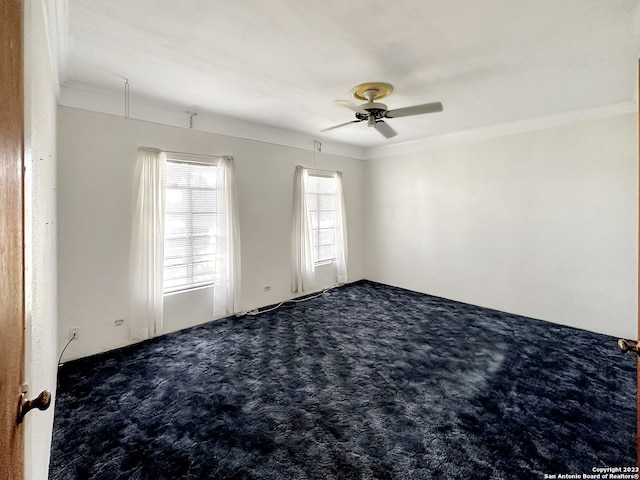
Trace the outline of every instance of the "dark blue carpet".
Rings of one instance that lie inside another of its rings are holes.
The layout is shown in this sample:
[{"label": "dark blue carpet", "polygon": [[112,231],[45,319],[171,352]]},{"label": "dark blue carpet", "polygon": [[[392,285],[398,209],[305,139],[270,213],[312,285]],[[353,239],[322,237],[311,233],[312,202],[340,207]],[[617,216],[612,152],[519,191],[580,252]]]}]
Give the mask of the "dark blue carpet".
[{"label": "dark blue carpet", "polygon": [[60,369],[50,473],[50,479],[355,479],[543,479],[545,473],[589,473],[594,466],[635,466],[636,378],[634,358],[620,354],[614,338],[364,281],[330,291],[330,296],[286,306],[257,317],[229,318],[114,351],[68,363]]}]

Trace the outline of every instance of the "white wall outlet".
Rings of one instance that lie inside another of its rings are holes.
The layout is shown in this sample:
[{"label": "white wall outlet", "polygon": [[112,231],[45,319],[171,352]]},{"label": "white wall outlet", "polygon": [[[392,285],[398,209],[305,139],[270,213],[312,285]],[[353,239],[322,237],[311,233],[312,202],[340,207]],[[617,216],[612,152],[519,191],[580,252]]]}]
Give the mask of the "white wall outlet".
[{"label": "white wall outlet", "polygon": [[69,339],[78,340],[79,338],[79,332],[80,328],[78,327],[72,327],[74,328],[70,328],[69,331],[68,337]]},{"label": "white wall outlet", "polygon": [[269,285],[267,285],[263,287],[263,292],[267,292],[271,290],[271,286]]},{"label": "white wall outlet", "polygon": [[114,322],[114,326],[119,327],[117,326],[122,326],[124,323],[124,319],[116,319]]}]

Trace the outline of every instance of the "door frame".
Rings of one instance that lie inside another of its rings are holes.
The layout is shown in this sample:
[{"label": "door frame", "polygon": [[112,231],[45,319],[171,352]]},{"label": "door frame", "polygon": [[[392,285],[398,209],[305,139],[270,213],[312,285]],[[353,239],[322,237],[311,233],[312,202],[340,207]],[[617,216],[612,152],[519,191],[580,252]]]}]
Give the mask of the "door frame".
[{"label": "door frame", "polygon": [[[638,60],[638,75],[637,79],[638,85],[638,124],[639,141],[638,146],[638,159],[637,164],[639,165],[638,188],[638,273],[638,293],[637,316],[638,329],[636,337],[640,341],[640,57]],[[637,466],[640,467],[640,355],[637,355],[637,425],[636,438]]]},{"label": "door frame", "polygon": [[23,2],[19,0],[0,0],[0,45],[2,49],[3,65],[0,71],[0,108],[3,113],[0,117],[0,247],[0,349],[0,462],[0,478],[10,478],[20,480],[24,478],[24,429],[17,424],[17,414],[24,373],[25,338],[24,334],[25,323],[24,203],[24,87],[23,56]]}]

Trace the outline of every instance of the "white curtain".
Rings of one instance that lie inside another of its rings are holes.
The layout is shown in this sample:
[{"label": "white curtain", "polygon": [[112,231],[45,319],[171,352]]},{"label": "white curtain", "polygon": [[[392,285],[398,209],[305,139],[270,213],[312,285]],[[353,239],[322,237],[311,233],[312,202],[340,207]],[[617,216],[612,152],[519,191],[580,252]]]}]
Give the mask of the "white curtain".
[{"label": "white curtain", "polygon": [[161,334],[163,326],[163,279],[164,257],[164,176],[166,157],[164,152],[141,149],[138,155],[136,169],[137,187],[135,192],[130,255],[130,308],[129,317],[132,339],[142,340]]},{"label": "white curtain", "polygon": [[336,257],[337,283],[342,284],[347,283],[347,252],[348,244],[347,240],[346,219],[342,180],[342,173],[337,171],[336,176],[337,189],[336,194]]},{"label": "white curtain", "polygon": [[307,171],[301,166],[297,166],[295,171],[294,184],[292,244],[292,292],[304,292],[313,291],[315,287],[315,268],[313,256],[313,248],[311,232],[311,223],[306,195],[306,187],[308,175]]},{"label": "white curtain", "polygon": [[218,164],[218,183],[223,193],[222,198],[222,211],[220,239],[219,252],[219,258],[216,262],[216,270],[214,283],[213,310],[214,317],[229,315],[239,311],[239,305],[241,278],[240,244],[239,221],[236,183],[232,157],[223,157]]}]

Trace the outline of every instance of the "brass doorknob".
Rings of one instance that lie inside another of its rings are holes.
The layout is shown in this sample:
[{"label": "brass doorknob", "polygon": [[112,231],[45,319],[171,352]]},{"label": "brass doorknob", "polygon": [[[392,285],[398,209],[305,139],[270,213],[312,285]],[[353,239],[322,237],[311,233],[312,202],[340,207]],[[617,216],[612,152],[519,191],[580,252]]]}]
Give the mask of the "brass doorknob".
[{"label": "brass doorknob", "polygon": [[625,353],[629,351],[637,352],[640,356],[640,353],[638,349],[638,343],[624,339],[619,339],[618,341],[618,345],[622,352]]},{"label": "brass doorknob", "polygon": [[21,423],[27,413],[33,409],[36,408],[40,410],[46,410],[50,406],[51,400],[51,394],[49,390],[43,390],[34,400],[30,400],[26,399],[26,392],[23,392],[20,397],[20,401],[18,415],[17,424]]}]

